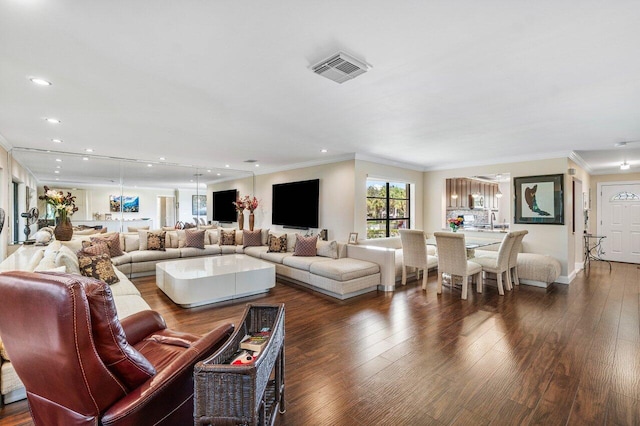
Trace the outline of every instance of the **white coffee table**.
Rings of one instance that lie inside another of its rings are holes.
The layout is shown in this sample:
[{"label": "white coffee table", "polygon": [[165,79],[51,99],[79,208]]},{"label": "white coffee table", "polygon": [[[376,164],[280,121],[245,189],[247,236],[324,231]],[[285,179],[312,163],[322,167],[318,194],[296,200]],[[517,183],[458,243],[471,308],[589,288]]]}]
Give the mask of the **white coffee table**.
[{"label": "white coffee table", "polygon": [[156,282],[158,287],[173,301],[180,306],[186,308],[225,301],[267,292],[271,288],[275,286],[275,264],[241,254],[232,254],[219,256],[189,258],[173,261],[156,263]]}]

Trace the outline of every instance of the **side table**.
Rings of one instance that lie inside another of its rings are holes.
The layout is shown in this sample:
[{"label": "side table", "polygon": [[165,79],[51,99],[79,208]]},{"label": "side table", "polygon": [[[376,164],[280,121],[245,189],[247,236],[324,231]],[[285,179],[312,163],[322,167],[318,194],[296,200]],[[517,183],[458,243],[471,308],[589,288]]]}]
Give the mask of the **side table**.
[{"label": "side table", "polygon": [[602,241],[606,236],[590,234],[584,234],[584,265],[585,275],[589,277],[590,269],[590,265],[592,260],[597,261],[607,262],[609,266],[609,271],[611,274],[612,268],[611,262],[601,257],[605,254],[601,247]]},{"label": "side table", "polygon": [[[277,412],[284,413],[285,409],[284,389],[285,385],[285,326],[285,315],[284,304],[276,305],[260,305],[248,304],[241,323],[223,347],[206,360],[197,363],[194,370],[194,425],[234,424],[247,425],[274,425]],[[246,365],[231,365],[226,363],[239,348],[240,342],[245,335],[258,332],[265,327],[271,328],[271,335],[266,345],[254,362]]]}]

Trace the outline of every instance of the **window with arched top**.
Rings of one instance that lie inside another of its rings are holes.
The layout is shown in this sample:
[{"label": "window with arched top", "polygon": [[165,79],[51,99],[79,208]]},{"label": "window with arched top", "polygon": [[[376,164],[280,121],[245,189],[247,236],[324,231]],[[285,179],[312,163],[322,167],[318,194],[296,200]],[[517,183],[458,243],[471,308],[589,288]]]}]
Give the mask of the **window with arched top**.
[{"label": "window with arched top", "polygon": [[622,191],[612,197],[611,201],[632,201],[640,200],[640,196],[637,194],[625,191]]}]

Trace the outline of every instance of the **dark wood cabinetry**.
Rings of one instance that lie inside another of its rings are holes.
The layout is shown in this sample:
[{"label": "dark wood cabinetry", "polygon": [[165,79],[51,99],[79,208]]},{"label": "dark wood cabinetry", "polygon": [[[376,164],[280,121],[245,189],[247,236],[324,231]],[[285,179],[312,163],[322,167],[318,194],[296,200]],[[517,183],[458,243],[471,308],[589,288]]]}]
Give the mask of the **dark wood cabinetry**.
[{"label": "dark wood cabinetry", "polygon": [[[498,199],[496,195],[499,191],[498,184],[475,180],[468,178],[452,178],[446,180],[446,196],[447,208],[452,209],[498,209]],[[482,203],[478,202],[478,197],[474,199],[473,194],[479,194],[482,199]]]}]

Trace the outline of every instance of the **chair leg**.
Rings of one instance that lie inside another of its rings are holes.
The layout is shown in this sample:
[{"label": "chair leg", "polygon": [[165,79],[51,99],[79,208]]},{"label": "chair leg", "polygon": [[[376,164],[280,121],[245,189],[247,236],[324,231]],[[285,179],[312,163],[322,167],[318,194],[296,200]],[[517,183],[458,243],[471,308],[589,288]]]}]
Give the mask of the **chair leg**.
[{"label": "chair leg", "polygon": [[500,295],[504,295],[504,291],[502,279],[503,275],[502,273],[498,273],[496,274],[497,280],[498,290]]},{"label": "chair leg", "polygon": [[406,267],[404,264],[402,267],[402,278],[401,283],[402,285],[406,285]]},{"label": "chair leg", "polygon": [[477,293],[482,293],[483,291],[484,280],[483,279],[481,271],[480,273],[474,274],[471,279],[476,281]]},{"label": "chair leg", "polygon": [[505,288],[507,290],[511,290],[512,285],[511,282],[512,279],[511,274],[511,270],[509,267],[506,271],[506,275]]},{"label": "chair leg", "polygon": [[420,270],[417,266],[415,269],[415,276],[416,280],[419,280],[420,278]]},{"label": "chair leg", "polygon": [[426,268],[423,272],[422,289],[425,290],[426,290],[428,274],[428,270]]},{"label": "chair leg", "polygon": [[441,294],[442,292],[442,274],[438,269],[438,277],[437,290],[437,294]]},{"label": "chair leg", "polygon": [[519,279],[517,266],[513,268],[513,273],[514,281],[515,285],[519,285],[520,284]]},{"label": "chair leg", "polygon": [[470,278],[466,275],[464,276],[462,276],[462,298],[463,300],[467,300],[468,292],[468,278]]}]

